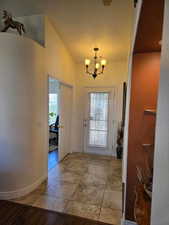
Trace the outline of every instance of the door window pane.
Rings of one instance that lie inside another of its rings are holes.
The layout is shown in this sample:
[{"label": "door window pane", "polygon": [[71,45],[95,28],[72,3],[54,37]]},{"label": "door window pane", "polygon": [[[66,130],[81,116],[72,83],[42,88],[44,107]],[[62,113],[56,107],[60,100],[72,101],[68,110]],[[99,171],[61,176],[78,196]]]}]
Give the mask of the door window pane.
[{"label": "door window pane", "polygon": [[107,131],[107,121],[102,121],[90,120],[90,130],[94,130]]},{"label": "door window pane", "polygon": [[101,131],[96,131],[92,130],[91,129],[90,134],[89,144],[94,147],[94,146],[98,147],[96,146],[101,147],[106,147],[107,145],[107,132]]},{"label": "door window pane", "polygon": [[108,102],[109,94],[107,93],[90,93],[90,106],[89,125],[89,145],[94,147],[95,146],[102,147],[106,147],[107,145],[107,141],[108,123]]}]

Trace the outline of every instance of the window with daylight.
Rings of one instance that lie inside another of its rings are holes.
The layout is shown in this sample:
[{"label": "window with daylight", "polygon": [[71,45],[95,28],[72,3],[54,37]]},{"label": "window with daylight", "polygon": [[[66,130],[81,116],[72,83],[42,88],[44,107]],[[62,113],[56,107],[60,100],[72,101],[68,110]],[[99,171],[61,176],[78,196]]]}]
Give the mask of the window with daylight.
[{"label": "window with daylight", "polygon": [[96,147],[103,147],[103,148],[107,147],[107,143],[108,127],[108,109],[109,97],[109,93],[101,93],[97,92],[99,93],[91,93],[89,94],[90,98],[90,109],[89,128],[89,146]]},{"label": "window with daylight", "polygon": [[56,122],[56,120],[58,113],[58,94],[56,93],[50,93],[49,96],[49,125],[50,125]]}]

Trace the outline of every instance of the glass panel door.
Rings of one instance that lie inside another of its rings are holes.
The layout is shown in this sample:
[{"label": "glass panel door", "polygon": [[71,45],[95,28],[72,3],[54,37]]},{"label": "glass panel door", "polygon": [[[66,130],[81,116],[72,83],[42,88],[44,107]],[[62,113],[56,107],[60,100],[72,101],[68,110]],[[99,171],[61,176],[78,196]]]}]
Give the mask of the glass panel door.
[{"label": "glass panel door", "polygon": [[91,147],[98,147],[105,148],[107,147],[108,137],[108,113],[109,97],[109,93],[103,93],[98,92],[94,93],[90,93],[89,96],[89,105],[90,103],[89,112],[89,127],[88,142],[88,146]]}]

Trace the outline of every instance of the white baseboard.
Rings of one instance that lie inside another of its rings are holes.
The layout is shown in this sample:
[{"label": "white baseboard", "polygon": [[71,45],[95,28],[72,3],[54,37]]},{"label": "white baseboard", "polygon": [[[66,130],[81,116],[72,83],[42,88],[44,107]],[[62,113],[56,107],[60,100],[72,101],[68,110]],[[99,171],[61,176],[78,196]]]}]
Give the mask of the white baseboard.
[{"label": "white baseboard", "polygon": [[136,225],[138,224],[132,221],[126,220],[125,220],[124,225]]},{"label": "white baseboard", "polygon": [[21,189],[13,191],[5,192],[0,192],[0,200],[8,200],[18,198],[26,195],[35,190],[40,184],[46,180],[48,175],[47,174],[45,175],[37,180],[37,181],[30,185]]}]

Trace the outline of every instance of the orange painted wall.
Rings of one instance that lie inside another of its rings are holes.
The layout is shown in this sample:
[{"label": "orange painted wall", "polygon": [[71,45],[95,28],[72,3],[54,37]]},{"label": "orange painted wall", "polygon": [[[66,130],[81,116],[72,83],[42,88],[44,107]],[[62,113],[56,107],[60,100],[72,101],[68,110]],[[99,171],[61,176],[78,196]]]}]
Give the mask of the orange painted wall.
[{"label": "orange painted wall", "polygon": [[127,181],[127,188],[126,211],[126,219],[134,221],[134,212],[135,186],[137,182],[136,171],[136,165],[139,165],[144,171],[145,165],[145,157],[148,151],[153,151],[153,147],[150,147],[145,150],[142,146],[142,144],[147,143],[153,143],[154,139],[155,125],[155,117],[151,115],[145,116],[144,111],[146,109],[156,109],[157,103],[157,97],[159,80],[160,70],[160,52],[152,53],[135,54],[133,60],[133,70],[132,75],[130,108],[129,127],[128,152],[128,158]]}]

